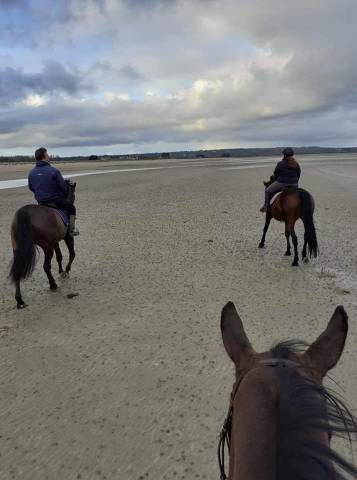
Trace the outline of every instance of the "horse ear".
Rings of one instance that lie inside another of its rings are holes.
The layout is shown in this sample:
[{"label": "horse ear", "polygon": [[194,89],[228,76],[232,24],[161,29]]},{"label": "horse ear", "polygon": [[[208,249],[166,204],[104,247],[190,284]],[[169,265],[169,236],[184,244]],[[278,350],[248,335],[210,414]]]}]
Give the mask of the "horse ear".
[{"label": "horse ear", "polygon": [[308,349],[303,356],[307,361],[310,366],[320,374],[322,378],[326,375],[326,373],[336,365],[343,351],[348,330],[348,318],[347,314],[342,306],[338,306],[331,318],[326,329]]},{"label": "horse ear", "polygon": [[229,356],[235,364],[237,366],[242,363],[248,358],[250,359],[255,352],[252,347],[244,330],[243,324],[238,314],[234,304],[232,302],[228,302],[223,309],[221,315],[221,329],[223,342],[226,350]]}]

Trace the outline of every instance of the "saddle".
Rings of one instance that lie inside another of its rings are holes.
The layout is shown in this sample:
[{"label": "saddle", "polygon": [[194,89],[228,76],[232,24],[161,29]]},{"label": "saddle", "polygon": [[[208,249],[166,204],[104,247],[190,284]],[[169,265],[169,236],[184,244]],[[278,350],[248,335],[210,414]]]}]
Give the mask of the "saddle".
[{"label": "saddle", "polygon": [[39,205],[44,206],[51,208],[58,209],[58,208],[54,203],[46,202],[39,202]]},{"label": "saddle", "polygon": [[292,193],[297,191],[300,189],[297,187],[289,185],[288,185],[285,187],[280,191],[274,194],[273,195],[270,199],[269,202],[270,206],[274,203],[277,198],[284,192]]},{"label": "saddle", "polygon": [[66,210],[58,208],[58,206],[53,203],[49,202],[39,202],[39,205],[54,209],[55,209],[61,218],[64,224],[64,225],[68,227],[69,223],[69,214]]}]

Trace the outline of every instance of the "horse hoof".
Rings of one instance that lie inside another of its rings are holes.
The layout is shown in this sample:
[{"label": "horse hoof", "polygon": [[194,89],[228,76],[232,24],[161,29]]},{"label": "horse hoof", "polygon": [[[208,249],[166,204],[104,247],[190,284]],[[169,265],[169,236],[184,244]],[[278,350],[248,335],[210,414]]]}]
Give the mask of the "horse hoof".
[{"label": "horse hoof", "polygon": [[61,274],[61,278],[65,279],[69,277],[69,272],[65,271],[64,270]]},{"label": "horse hoof", "polygon": [[264,248],[264,244],[261,244],[261,242],[258,246],[258,248],[263,249]]},{"label": "horse hoof", "polygon": [[17,304],[17,309],[23,309],[29,306],[25,303],[20,303],[22,304]]},{"label": "horse hoof", "polygon": [[308,257],[304,257],[303,260],[304,263],[307,264],[309,263],[309,261]]},{"label": "horse hoof", "polygon": [[293,267],[297,267],[299,265],[298,262],[293,262],[292,265]]},{"label": "horse hoof", "polygon": [[50,290],[53,291],[57,290],[57,288],[58,288],[56,284],[52,285],[50,285]]},{"label": "horse hoof", "polygon": [[291,252],[287,251],[285,254],[285,256],[291,256]]}]

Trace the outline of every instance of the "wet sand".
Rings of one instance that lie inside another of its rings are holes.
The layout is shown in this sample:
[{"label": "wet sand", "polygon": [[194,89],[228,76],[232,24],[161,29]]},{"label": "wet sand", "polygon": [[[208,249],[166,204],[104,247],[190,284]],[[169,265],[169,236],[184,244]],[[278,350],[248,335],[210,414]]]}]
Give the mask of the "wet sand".
[{"label": "wet sand", "polygon": [[[23,296],[29,307],[22,311],[16,311],[12,288],[6,278],[11,257],[9,227],[16,208],[32,201],[31,193],[24,188],[0,190],[1,291],[0,338],[1,345],[0,394],[1,429],[0,448],[0,478],[32,480],[117,479],[218,479],[216,448],[219,430],[227,409],[233,378],[233,368],[222,346],[219,329],[220,310],[227,300],[234,301],[244,321],[248,335],[257,350],[267,350],[276,339],[297,338],[312,342],[326,325],[336,305],[343,303],[350,317],[350,329],[344,355],[333,373],[350,405],[357,406],[357,296],[357,161],[353,156],[346,159],[309,157],[302,160],[303,176],[301,185],[313,192],[317,207],[315,218],[321,252],[319,261],[293,269],[289,258],[284,257],[285,241],[283,225],[273,222],[267,238],[267,248],[261,251],[257,249],[264,221],[259,211],[263,195],[261,182],[270,175],[271,168],[237,169],[244,164],[241,159],[209,160],[203,165],[81,177],[77,179],[78,224],[81,234],[76,241],[77,256],[70,279],[59,281],[60,288],[55,294],[49,290],[40,259],[33,277],[23,284]],[[0,180],[23,177],[30,166],[0,167]],[[66,174],[90,167],[76,164],[62,169]],[[68,293],[79,293],[77,297],[67,299]],[[133,169],[143,162],[129,162]],[[303,230],[299,225],[300,250]],[[183,162],[170,160],[170,167]]]}]

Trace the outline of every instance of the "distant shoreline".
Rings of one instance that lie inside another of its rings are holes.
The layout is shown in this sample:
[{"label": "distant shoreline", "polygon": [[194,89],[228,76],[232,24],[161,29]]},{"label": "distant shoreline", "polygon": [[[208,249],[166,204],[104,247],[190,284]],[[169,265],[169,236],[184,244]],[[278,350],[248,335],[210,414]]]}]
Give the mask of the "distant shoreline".
[{"label": "distant shoreline", "polygon": [[[183,159],[189,160],[221,158],[245,158],[281,156],[282,147],[276,147],[272,148],[238,148],[210,150],[184,151],[136,154],[124,155],[94,155],[86,156],[56,157],[52,158],[52,163],[61,163],[100,162],[104,163],[114,161],[160,160]],[[357,147],[294,147],[295,154],[298,156],[305,155],[324,155],[353,154],[357,154]],[[10,165],[33,163],[35,158],[24,156],[0,156],[0,165]]]}]

